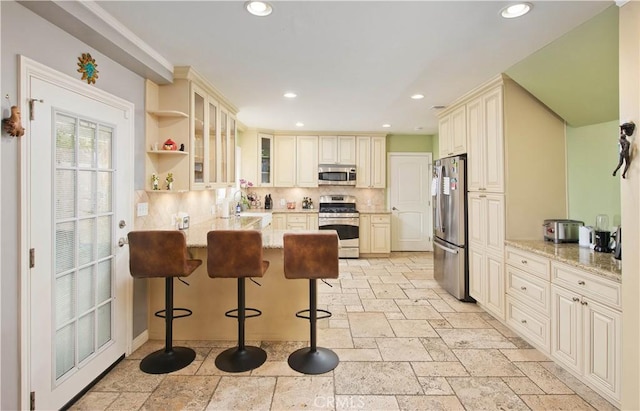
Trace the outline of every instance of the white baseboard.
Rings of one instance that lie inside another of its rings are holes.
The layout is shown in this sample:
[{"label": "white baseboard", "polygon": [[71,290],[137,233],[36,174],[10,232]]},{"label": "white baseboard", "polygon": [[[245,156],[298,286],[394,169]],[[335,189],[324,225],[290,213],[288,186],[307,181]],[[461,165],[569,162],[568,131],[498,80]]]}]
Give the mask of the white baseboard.
[{"label": "white baseboard", "polygon": [[140,334],[135,338],[134,339],[132,343],[132,352],[134,352],[139,348],[146,342],[149,340],[149,335],[148,330],[146,330]]}]

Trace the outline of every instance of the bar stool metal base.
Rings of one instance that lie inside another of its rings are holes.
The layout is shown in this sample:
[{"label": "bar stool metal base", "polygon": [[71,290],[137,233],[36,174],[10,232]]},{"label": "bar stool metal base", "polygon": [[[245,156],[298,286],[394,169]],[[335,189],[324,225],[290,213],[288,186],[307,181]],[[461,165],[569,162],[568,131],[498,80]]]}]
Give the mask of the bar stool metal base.
[{"label": "bar stool metal base", "polygon": [[224,351],[217,356],[215,360],[215,364],[217,368],[223,371],[233,373],[249,371],[259,367],[261,365],[266,361],[267,355],[265,351],[259,347],[249,346],[245,346],[242,350],[237,346]]},{"label": "bar stool metal base", "polygon": [[297,350],[288,356],[288,363],[291,368],[301,373],[308,374],[322,374],[333,370],[339,364],[339,358],[333,351],[326,348],[318,347],[314,350],[310,347],[306,347]]},{"label": "bar stool metal base", "polygon": [[146,356],[140,363],[140,368],[143,372],[151,374],[164,374],[179,370],[189,365],[195,358],[196,354],[194,350],[186,347],[174,347],[169,352],[164,349],[156,351]]}]

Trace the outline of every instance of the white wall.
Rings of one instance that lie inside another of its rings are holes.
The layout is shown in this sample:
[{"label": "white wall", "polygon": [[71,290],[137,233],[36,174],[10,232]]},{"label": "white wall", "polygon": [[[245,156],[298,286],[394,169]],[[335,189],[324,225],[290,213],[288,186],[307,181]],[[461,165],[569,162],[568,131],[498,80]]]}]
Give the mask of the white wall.
[{"label": "white wall", "polygon": [[[626,179],[621,179],[621,206],[623,239],[622,274],[623,331],[622,374],[622,410],[640,410],[640,404],[640,328],[640,275],[640,223],[640,163],[638,145],[640,129],[636,128],[632,151],[634,159],[631,164]],[[620,122],[631,120],[640,125],[640,2],[632,1],[620,8],[619,33],[619,44]]]},{"label": "white wall", "polygon": [[[76,78],[77,58],[83,53],[90,52],[98,64],[99,78],[95,86],[134,103],[136,107],[135,116],[135,158],[144,158],[144,79],[119,65],[85,44],[41,18],[17,3],[3,0],[0,4],[1,30],[1,105],[2,117],[7,117],[10,105],[3,95],[9,94],[13,104],[17,104],[18,80],[18,55],[21,54]],[[21,140],[3,133],[0,140],[0,174],[2,182],[0,193],[0,238],[1,244],[0,265],[1,269],[0,284],[1,323],[0,354],[1,401],[0,406],[2,410],[19,409],[20,379],[19,303],[19,261],[20,181],[20,166],[19,161]],[[136,187],[143,187],[144,161],[139,161],[135,166]],[[28,115],[23,113],[23,125],[28,126]]]}]

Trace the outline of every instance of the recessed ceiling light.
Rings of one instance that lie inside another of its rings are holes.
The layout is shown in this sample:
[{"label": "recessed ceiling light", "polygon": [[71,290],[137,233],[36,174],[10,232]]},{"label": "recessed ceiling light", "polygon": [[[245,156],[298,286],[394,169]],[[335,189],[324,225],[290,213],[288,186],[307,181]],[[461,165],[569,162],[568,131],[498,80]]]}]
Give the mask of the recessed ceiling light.
[{"label": "recessed ceiling light", "polygon": [[270,3],[263,1],[248,1],[245,3],[245,7],[249,13],[253,14],[253,15],[261,17],[270,15],[272,11],[272,7]]},{"label": "recessed ceiling light", "polygon": [[303,127],[304,125],[305,124],[301,122],[297,122],[296,125],[298,127]]},{"label": "recessed ceiling light", "polygon": [[423,99],[424,97],[424,95],[422,94],[415,94],[410,97],[415,100]]},{"label": "recessed ceiling light", "polygon": [[383,124],[382,127],[385,128],[390,128],[391,126],[391,124]]},{"label": "recessed ceiling light", "polygon": [[282,95],[286,98],[293,98],[297,97],[297,94],[293,92],[287,92]]},{"label": "recessed ceiling light", "polygon": [[421,126],[416,126],[414,129],[414,130],[419,131],[423,129],[423,127]]},{"label": "recessed ceiling light", "polygon": [[501,15],[505,18],[514,18],[522,16],[530,11],[533,6],[529,3],[517,3],[506,7],[501,10]]},{"label": "recessed ceiling light", "polygon": [[435,105],[431,106],[431,109],[433,109],[437,110],[445,108],[447,106],[441,105]]}]

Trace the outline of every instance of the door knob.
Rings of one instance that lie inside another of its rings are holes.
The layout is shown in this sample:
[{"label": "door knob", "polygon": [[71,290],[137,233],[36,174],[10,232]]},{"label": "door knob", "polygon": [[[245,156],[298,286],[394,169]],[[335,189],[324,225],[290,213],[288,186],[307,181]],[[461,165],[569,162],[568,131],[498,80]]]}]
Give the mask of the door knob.
[{"label": "door knob", "polygon": [[120,220],[118,225],[120,229],[122,229],[126,227],[126,222],[124,220]]},{"label": "door knob", "polygon": [[393,209],[391,210],[395,211],[399,211],[400,210],[395,207],[395,206],[391,208]]}]

